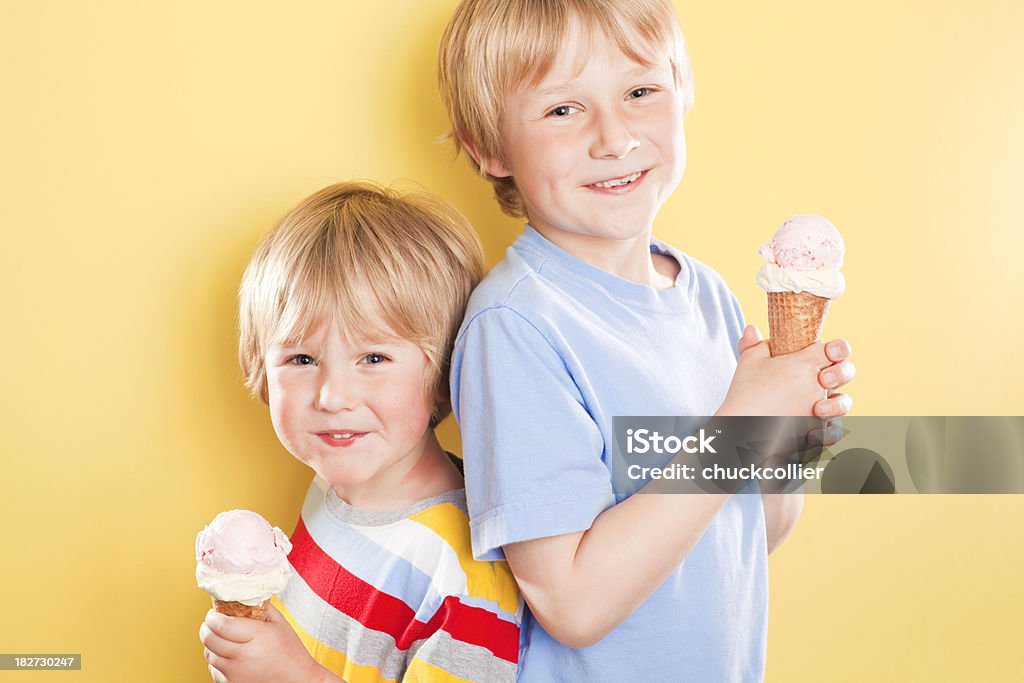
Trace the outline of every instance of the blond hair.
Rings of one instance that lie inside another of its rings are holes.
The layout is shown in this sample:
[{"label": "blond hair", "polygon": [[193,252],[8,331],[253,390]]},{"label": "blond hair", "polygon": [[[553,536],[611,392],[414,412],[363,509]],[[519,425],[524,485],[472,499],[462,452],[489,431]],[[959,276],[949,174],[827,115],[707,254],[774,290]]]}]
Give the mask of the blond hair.
[{"label": "blond hair", "polygon": [[[668,0],[462,0],[446,27],[440,44],[438,70],[439,90],[450,119],[450,135],[458,151],[465,151],[475,169],[493,185],[496,198],[505,214],[525,218],[525,209],[513,178],[489,176],[480,166],[478,159],[503,159],[500,129],[505,97],[526,83],[537,85],[551,68],[576,19],[591,35],[598,31],[610,38],[627,57],[646,66],[652,65],[644,49],[668,55],[677,85],[683,93],[685,112],[693,105],[693,79],[685,42],[674,8]],[[630,39],[634,33],[646,44],[637,47]]]},{"label": "blond hair", "polygon": [[470,294],[484,273],[484,258],[479,241],[466,220],[451,206],[427,194],[402,194],[369,182],[348,182],[328,186],[294,206],[263,238],[245,270],[239,293],[239,356],[248,389],[263,402],[268,402],[265,360],[270,345],[299,342],[323,322],[336,318],[346,330],[355,329],[369,338],[384,333],[383,324],[401,338],[417,343],[428,359],[427,387],[437,396],[431,427],[448,414],[448,371],[452,346]]}]

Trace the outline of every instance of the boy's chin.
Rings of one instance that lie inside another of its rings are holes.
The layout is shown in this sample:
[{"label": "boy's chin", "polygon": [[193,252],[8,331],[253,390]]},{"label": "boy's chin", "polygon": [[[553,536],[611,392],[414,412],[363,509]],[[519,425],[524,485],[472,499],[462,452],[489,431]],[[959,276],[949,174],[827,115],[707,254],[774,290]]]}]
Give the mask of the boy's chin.
[{"label": "boy's chin", "polygon": [[558,242],[559,238],[571,240],[592,241],[602,240],[619,241],[627,241],[650,234],[657,212],[646,209],[633,212],[621,211],[612,213],[597,213],[588,220],[584,219],[573,222],[549,222],[528,220],[531,226],[540,233],[554,242]]}]

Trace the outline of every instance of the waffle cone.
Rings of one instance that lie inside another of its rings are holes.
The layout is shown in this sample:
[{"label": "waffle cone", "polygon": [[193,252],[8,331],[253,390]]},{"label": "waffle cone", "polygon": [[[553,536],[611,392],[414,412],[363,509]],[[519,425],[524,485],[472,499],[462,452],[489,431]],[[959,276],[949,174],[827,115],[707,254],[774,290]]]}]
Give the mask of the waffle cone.
[{"label": "waffle cone", "polygon": [[830,303],[829,299],[804,292],[768,292],[769,342],[771,355],[776,356],[798,351],[818,341]]},{"label": "waffle cone", "polygon": [[251,618],[265,622],[269,604],[269,600],[255,606],[246,605],[240,602],[230,601],[222,601],[215,598],[211,598],[214,609],[220,613],[231,616]]}]

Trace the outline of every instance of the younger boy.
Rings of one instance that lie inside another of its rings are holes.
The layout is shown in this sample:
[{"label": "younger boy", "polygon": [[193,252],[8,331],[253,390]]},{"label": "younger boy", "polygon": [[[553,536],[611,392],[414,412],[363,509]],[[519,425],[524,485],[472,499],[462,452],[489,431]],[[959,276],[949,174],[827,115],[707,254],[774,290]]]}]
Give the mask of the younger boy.
[{"label": "younger boy", "polygon": [[745,328],[739,304],[720,277],[705,265],[651,237],[655,214],[680,181],[686,161],[682,119],[692,100],[692,82],[683,37],[672,7],[666,0],[462,0],[442,37],[438,78],[456,142],[490,183],[503,210],[530,223],[472,297],[452,358],[452,397],[462,433],[474,555],[482,560],[506,557],[530,609],[524,618],[520,666],[521,681],[752,681],[763,677],[767,613],[767,554],[788,534],[800,512],[799,496],[721,495],[616,495],[611,485],[612,417],[636,415],[841,415],[851,404],[845,395],[822,396],[853,378],[845,341],[823,344],[773,359],[754,328]]},{"label": "younger boy", "polygon": [[250,391],[268,404],[275,432],[286,449],[316,472],[291,541],[292,578],[265,622],[208,613],[200,634],[213,678],[218,681],[350,681],[437,680],[514,681],[518,651],[519,597],[506,563],[472,560],[462,478],[456,461],[441,448],[432,428],[449,412],[447,376],[452,343],[468,297],[484,271],[481,247],[463,218],[438,200],[396,193],[367,183],[344,183],[324,188],[292,209],[261,242],[244,275],[240,292],[240,358]]}]

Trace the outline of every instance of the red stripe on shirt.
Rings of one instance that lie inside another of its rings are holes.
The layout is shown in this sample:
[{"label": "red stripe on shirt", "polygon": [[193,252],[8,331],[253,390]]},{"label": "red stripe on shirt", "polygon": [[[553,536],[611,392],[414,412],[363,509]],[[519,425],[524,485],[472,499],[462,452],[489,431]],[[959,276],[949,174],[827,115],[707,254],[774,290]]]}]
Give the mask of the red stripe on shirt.
[{"label": "red stripe on shirt", "polygon": [[518,658],[519,630],[516,625],[500,618],[491,611],[462,603],[456,596],[446,596],[441,607],[425,625],[426,633],[431,634],[440,629],[448,633],[453,639],[486,648],[497,656],[515,664]]},{"label": "red stripe on shirt", "polygon": [[338,564],[317,545],[301,518],[290,540],[293,546],[289,559],[296,571],[316,594],[333,607],[359,622],[364,627],[385,633],[393,637],[400,649],[406,649],[408,644],[402,645],[403,641],[413,642],[406,634],[408,630],[419,627],[414,611],[401,600],[381,591],[354,575]]},{"label": "red stripe on shirt", "polygon": [[364,627],[390,635],[395,640],[397,649],[406,650],[417,640],[428,637],[440,628],[456,640],[486,648],[499,657],[513,663],[518,660],[518,627],[487,610],[464,604],[454,596],[446,596],[440,609],[425,623],[415,619],[415,612],[403,601],[377,589],[341,566],[322,550],[309,533],[301,517],[290,539],[293,547],[288,560],[314,593],[336,609],[357,621]]}]

